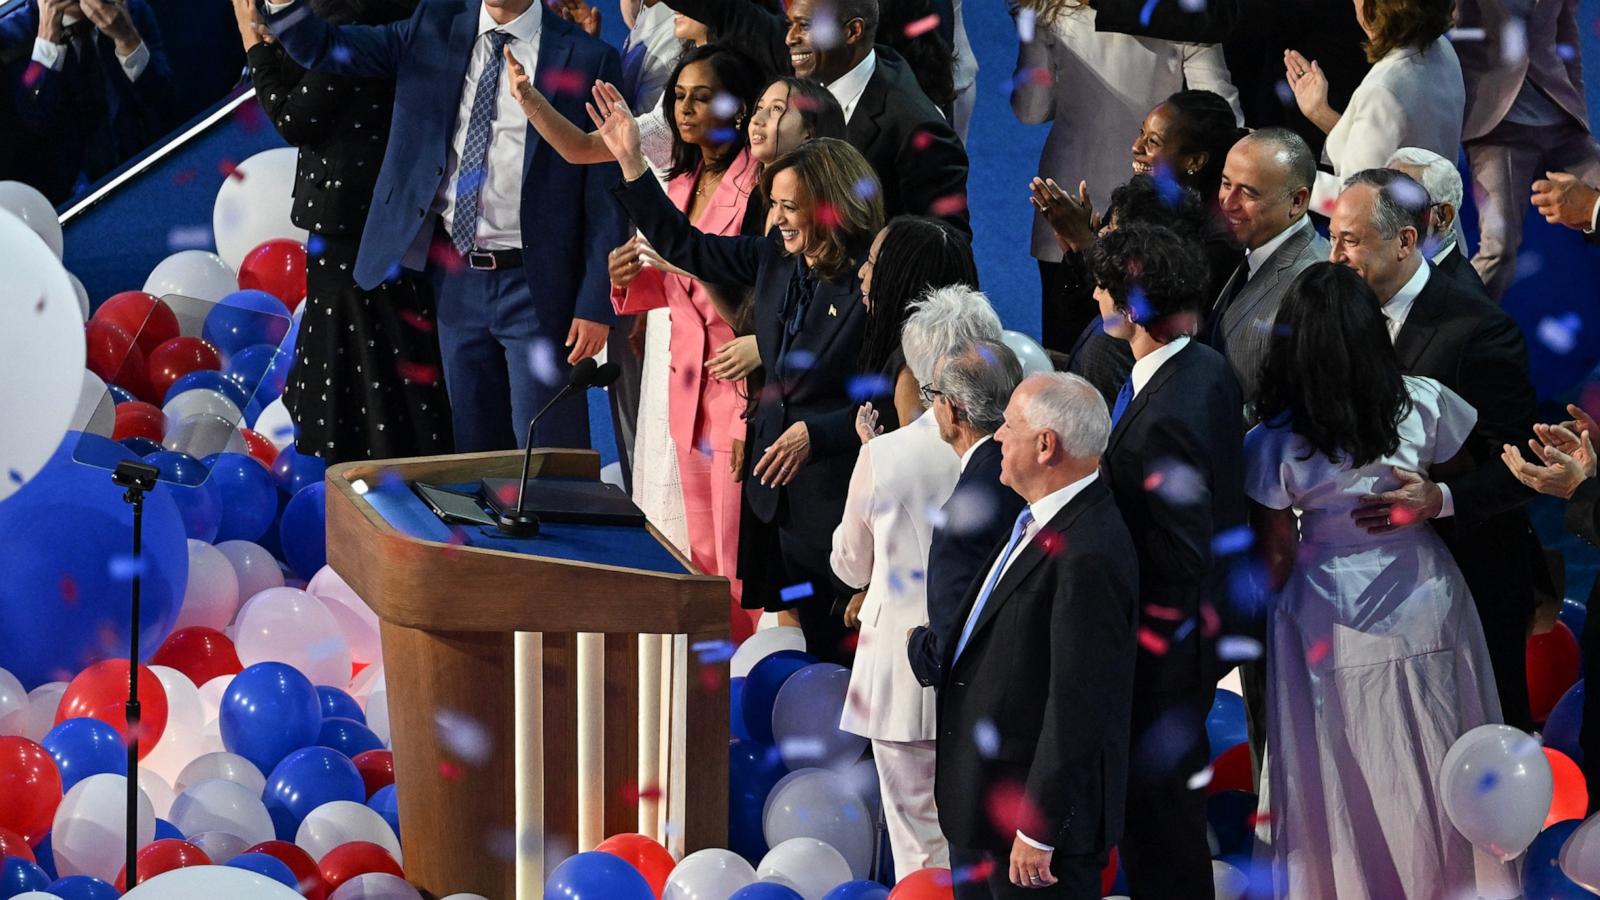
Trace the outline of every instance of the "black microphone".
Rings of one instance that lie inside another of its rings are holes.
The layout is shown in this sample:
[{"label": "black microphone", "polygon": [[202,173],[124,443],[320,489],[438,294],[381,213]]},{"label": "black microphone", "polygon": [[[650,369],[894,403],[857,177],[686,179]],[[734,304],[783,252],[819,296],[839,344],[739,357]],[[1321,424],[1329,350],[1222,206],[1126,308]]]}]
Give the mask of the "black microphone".
[{"label": "black microphone", "polygon": [[[528,537],[539,533],[540,521],[535,513],[523,511],[534,440],[534,427],[554,405],[569,396],[595,386],[603,386],[615,380],[621,369],[614,363],[607,363],[605,367],[599,366],[591,356],[579,361],[571,370],[568,383],[537,412],[527,427],[524,457],[517,503],[515,509],[499,514],[497,523],[500,530],[515,537]],[[601,377],[607,378],[603,385],[598,383]]]},{"label": "black microphone", "polygon": [[590,382],[590,387],[607,388],[621,375],[621,366],[614,362],[608,362],[598,368]]}]

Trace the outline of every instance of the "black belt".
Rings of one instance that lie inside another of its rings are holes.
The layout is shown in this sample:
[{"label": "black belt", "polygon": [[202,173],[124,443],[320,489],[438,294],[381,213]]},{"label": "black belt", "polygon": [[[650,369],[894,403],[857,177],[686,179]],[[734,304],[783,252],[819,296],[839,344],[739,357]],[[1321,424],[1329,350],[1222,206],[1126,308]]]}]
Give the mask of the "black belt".
[{"label": "black belt", "polygon": [[505,268],[521,267],[523,260],[523,251],[519,249],[485,250],[474,249],[468,251],[464,256],[464,260],[469,268],[477,270],[495,270]]}]

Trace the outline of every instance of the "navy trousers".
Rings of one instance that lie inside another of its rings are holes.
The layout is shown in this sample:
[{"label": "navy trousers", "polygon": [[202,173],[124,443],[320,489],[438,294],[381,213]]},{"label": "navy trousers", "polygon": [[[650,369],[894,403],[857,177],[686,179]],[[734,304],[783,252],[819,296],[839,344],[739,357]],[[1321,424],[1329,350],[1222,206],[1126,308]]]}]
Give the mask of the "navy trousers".
[{"label": "navy trousers", "polygon": [[[528,290],[527,275],[522,267],[482,270],[431,263],[428,271],[434,285],[440,346],[446,386],[451,401],[457,453],[522,448],[528,423],[537,411],[569,382],[568,348],[563,346],[572,318],[570,310],[556,311],[536,307]],[[590,436],[587,400],[581,392],[562,401],[546,414],[535,431],[533,443],[539,447],[590,448]]]}]

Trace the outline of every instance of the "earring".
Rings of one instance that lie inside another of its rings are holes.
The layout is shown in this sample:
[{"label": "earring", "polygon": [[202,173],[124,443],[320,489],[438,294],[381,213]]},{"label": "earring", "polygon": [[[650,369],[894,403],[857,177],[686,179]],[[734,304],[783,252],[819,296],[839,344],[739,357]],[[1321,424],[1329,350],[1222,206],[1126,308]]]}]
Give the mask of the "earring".
[{"label": "earring", "polygon": [[1197,169],[1193,168],[1186,169],[1188,175],[1194,175],[1197,173]]}]

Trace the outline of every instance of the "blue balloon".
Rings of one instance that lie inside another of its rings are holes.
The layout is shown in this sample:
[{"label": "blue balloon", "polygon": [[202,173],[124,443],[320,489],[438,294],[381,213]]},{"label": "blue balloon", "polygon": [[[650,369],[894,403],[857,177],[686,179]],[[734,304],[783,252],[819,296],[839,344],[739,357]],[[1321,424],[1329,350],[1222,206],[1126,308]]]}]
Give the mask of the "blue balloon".
[{"label": "blue balloon", "polygon": [[1252,845],[1255,815],[1259,802],[1258,795],[1240,790],[1227,790],[1208,797],[1206,801],[1206,814],[1211,833],[1216,839],[1215,856],[1228,856],[1248,852]]},{"label": "blue balloon", "polygon": [[1248,739],[1243,699],[1237,694],[1217,688],[1212,708],[1206,719],[1206,730],[1210,748],[1210,758],[1213,762],[1222,752]]},{"label": "blue balloon", "polygon": [[[1561,751],[1581,766],[1585,760],[1580,736],[1584,715],[1584,680],[1580,679],[1569,688],[1552,709],[1545,723],[1543,734],[1543,743],[1547,747]],[[1595,786],[1595,790],[1600,790],[1600,786]]]},{"label": "blue balloon", "polygon": [[364,725],[366,721],[364,711],[351,695],[335,687],[319,684],[316,688],[324,719],[338,717],[352,719]]},{"label": "blue balloon", "polygon": [[888,900],[889,894],[889,889],[878,882],[863,880],[842,883],[824,895],[823,900]]},{"label": "blue balloon", "polygon": [[320,481],[302,489],[295,494],[283,511],[279,533],[284,559],[302,578],[309,579],[326,564],[326,484]]},{"label": "blue balloon", "polygon": [[620,858],[597,850],[577,854],[566,859],[547,877],[544,894],[545,900],[655,900],[654,891],[639,872]]},{"label": "blue balloon", "polygon": [[292,355],[283,353],[278,347],[270,344],[258,344],[242,349],[227,362],[222,374],[246,398],[239,401],[242,408],[249,399],[262,406],[269,404],[280,396],[285,388]]},{"label": "blue balloon", "polygon": [[[0,606],[0,661],[29,689],[49,681],[66,680],[97,660],[128,655],[132,511],[101,461],[111,464],[136,457],[108,438],[70,432],[49,462],[36,475],[0,504]],[[172,629],[188,577],[188,552],[184,526],[174,500],[164,486],[146,496],[143,525],[141,649],[153,654]]]},{"label": "blue balloon", "polygon": [[159,470],[163,484],[157,489],[170,493],[182,516],[188,537],[208,543],[216,540],[223,513],[221,492],[218,486],[210,481],[209,472],[200,460],[180,452],[164,450],[150,455],[144,460]]},{"label": "blue balloon", "polygon": [[742,691],[741,704],[744,724],[752,739],[770,743],[775,739],[772,730],[772,713],[777,694],[785,681],[799,670],[818,661],[814,656],[799,650],[780,650],[760,659],[748,674]]},{"label": "blue balloon", "polygon": [[376,791],[367,801],[367,806],[379,814],[389,825],[397,837],[400,833],[399,812],[396,784],[388,784]]},{"label": "blue balloon", "polygon": [[734,739],[729,744],[729,849],[755,864],[770,850],[764,839],[763,810],[767,796],[786,771],[775,745],[755,741]]},{"label": "blue balloon", "polygon": [[279,839],[292,842],[300,824],[311,811],[325,803],[341,800],[363,803],[366,799],[364,783],[358,770],[347,757],[331,749],[319,746],[303,748],[292,752],[272,769],[263,790],[262,799],[272,819]]},{"label": "blue balloon", "polygon": [[5,900],[26,892],[44,890],[51,880],[41,867],[20,857],[6,857],[0,865],[0,900]]},{"label": "blue balloon", "polygon": [[264,662],[246,668],[233,678],[224,695],[219,717],[219,727],[225,749],[249,759],[261,772],[272,772],[283,759],[295,751],[313,744],[320,728],[321,712],[315,689],[303,674],[284,663]]},{"label": "blue balloon", "polygon": [[1580,898],[1593,898],[1593,894],[1570,880],[1560,869],[1559,858],[1562,847],[1582,822],[1574,819],[1558,822],[1548,827],[1536,837],[1525,852],[1521,864],[1522,888],[1524,900],[1576,900]]},{"label": "blue balloon", "polygon": [[37,864],[53,879],[59,878],[53,856],[53,850],[50,836],[46,835],[33,849]]},{"label": "blue balloon", "polygon": [[1582,646],[1581,638],[1586,624],[1587,614],[1587,608],[1584,602],[1571,598],[1564,598],[1559,615],[1559,620],[1566,625],[1572,633],[1580,638],[1580,650]]},{"label": "blue balloon", "polygon": [[234,857],[224,864],[227,866],[242,869],[268,877],[298,891],[298,880],[291,869],[281,860],[261,852],[247,852]]},{"label": "blue balloon", "polygon": [[120,445],[142,458],[163,450],[160,444],[148,438],[135,436],[125,438],[120,441]]},{"label": "blue balloon", "polygon": [[322,721],[317,740],[318,745],[335,750],[350,759],[367,750],[384,749],[384,744],[376,734],[364,724],[353,719],[341,717],[325,717]]},{"label": "blue balloon", "polygon": [[120,895],[111,884],[90,876],[76,875],[59,879],[51,883],[45,890],[49,893],[56,894],[64,900],[116,900]]},{"label": "blue balloon", "polygon": [[87,717],[68,719],[54,726],[39,743],[51,754],[60,772],[63,791],[70,790],[72,786],[92,775],[105,774],[127,775],[127,746],[110,724]]},{"label": "blue balloon", "polygon": [[728,900],[806,900],[803,896],[790,887],[772,882],[755,882],[736,891],[730,896]]},{"label": "blue balloon", "polygon": [[112,384],[108,384],[107,389],[113,398],[115,404],[119,405],[123,403],[138,399],[132,392],[118,385]]},{"label": "blue balloon", "polygon": [[168,390],[162,402],[163,406],[185,391],[193,389],[205,389],[219,392],[241,409],[249,399],[249,394],[236,382],[229,379],[221,372],[213,370],[197,370],[188,373],[177,379]]},{"label": "blue balloon", "polygon": [[167,820],[158,817],[155,820],[155,835],[153,840],[172,839],[184,840],[185,836],[177,827],[176,825]]},{"label": "blue balloon", "polygon": [[211,468],[211,481],[218,490],[223,509],[214,541],[243,540],[256,542],[272,524],[277,514],[278,493],[271,473],[257,460],[245,454],[225,452],[208,456],[203,462]]},{"label": "blue balloon", "polygon": [[246,289],[225,296],[208,312],[202,327],[202,337],[219,349],[224,357],[229,357],[252,345],[261,344],[277,345],[287,333],[290,323],[290,314],[286,306],[276,297],[263,291]]},{"label": "blue balloon", "polygon": [[292,443],[280,451],[273,464],[272,473],[280,490],[292,497],[308,486],[322,482],[325,476],[326,464],[320,457],[298,452]]},{"label": "blue balloon", "polygon": [[742,708],[742,698],[746,678],[742,676],[730,678],[729,683],[730,707],[730,732],[732,737],[747,740],[751,738],[747,727],[744,722]]}]

